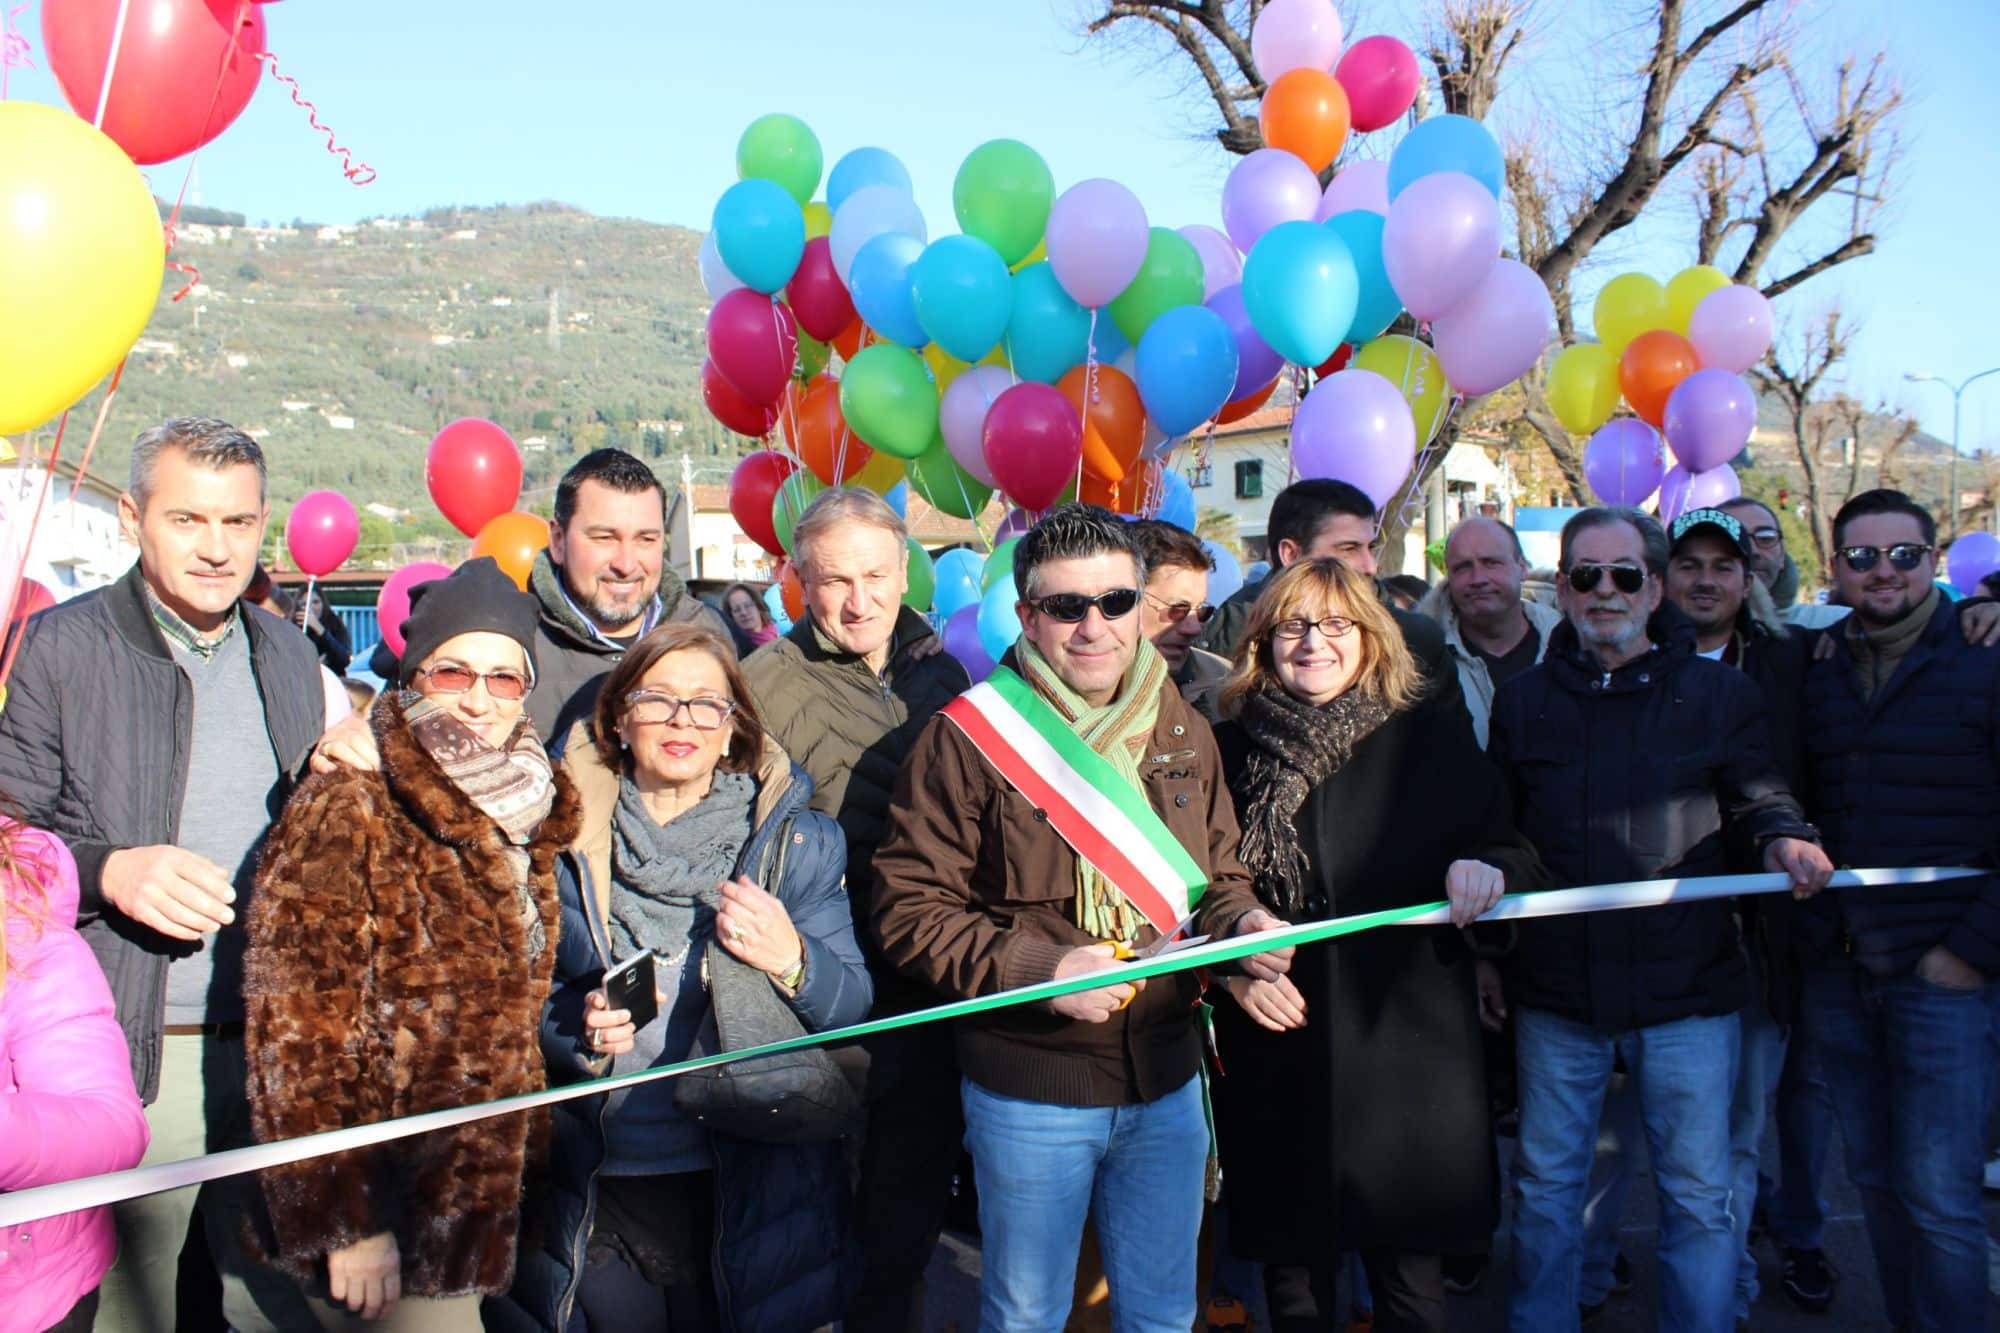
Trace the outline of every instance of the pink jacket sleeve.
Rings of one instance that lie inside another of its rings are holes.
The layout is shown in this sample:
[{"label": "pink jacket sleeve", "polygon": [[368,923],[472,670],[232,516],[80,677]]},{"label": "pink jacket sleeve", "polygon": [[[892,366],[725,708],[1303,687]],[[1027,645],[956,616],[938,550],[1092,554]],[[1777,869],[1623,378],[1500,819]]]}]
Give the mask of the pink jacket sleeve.
[{"label": "pink jacket sleeve", "polygon": [[12,1191],[130,1167],[141,1161],[150,1136],[133,1082],[127,1045],[115,1020],[111,993],[93,954],[74,928],[78,894],[77,867],[67,847],[55,836],[31,829],[23,834],[18,852],[47,866],[47,920],[34,932],[9,911],[8,975],[0,995],[0,1190]]}]

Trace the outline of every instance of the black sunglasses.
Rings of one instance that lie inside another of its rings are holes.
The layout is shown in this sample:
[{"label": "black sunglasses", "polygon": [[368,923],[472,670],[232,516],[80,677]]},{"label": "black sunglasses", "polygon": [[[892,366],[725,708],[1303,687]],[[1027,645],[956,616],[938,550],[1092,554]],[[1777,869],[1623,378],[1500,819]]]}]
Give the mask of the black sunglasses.
[{"label": "black sunglasses", "polygon": [[1864,573],[1873,569],[1883,555],[1887,556],[1892,566],[1898,571],[1907,572],[1915,569],[1934,548],[1930,544],[1900,543],[1886,548],[1873,546],[1846,546],[1839,549],[1839,557],[1855,572]]},{"label": "black sunglasses", "polygon": [[1136,607],[1140,596],[1139,591],[1133,588],[1118,588],[1091,597],[1076,593],[1059,593],[1028,600],[1029,605],[1052,619],[1064,623],[1077,623],[1084,620],[1091,608],[1096,607],[1105,620],[1117,620],[1131,614]]},{"label": "black sunglasses", "polygon": [[1184,601],[1170,603],[1150,593],[1145,593],[1146,599],[1168,622],[1178,624],[1192,614],[1200,624],[1206,625],[1219,610],[1214,604],[1206,603],[1197,604]]},{"label": "black sunglasses", "polygon": [[1643,586],[1647,577],[1647,572],[1633,565],[1582,563],[1573,567],[1566,576],[1571,588],[1580,593],[1592,593],[1598,586],[1603,574],[1609,573],[1616,589],[1625,594],[1637,593]]}]

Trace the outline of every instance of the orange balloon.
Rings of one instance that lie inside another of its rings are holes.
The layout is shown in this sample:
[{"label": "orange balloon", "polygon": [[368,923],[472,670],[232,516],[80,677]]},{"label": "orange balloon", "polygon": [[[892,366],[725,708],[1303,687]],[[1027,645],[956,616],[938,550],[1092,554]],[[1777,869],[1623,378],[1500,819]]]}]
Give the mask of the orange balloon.
[{"label": "orange balloon", "polygon": [[1669,330],[1659,329],[1639,334],[1626,346],[1619,359],[1619,383],[1625,398],[1637,415],[1655,427],[1661,426],[1668,399],[1674,389],[1698,368],[1698,356],[1689,340]]},{"label": "orange balloon", "polygon": [[867,464],[874,452],[847,428],[839,403],[839,383],[832,377],[821,375],[805,386],[795,386],[796,396],[789,395],[780,417],[786,438],[796,456],[823,484],[838,485],[856,476]]},{"label": "orange balloon", "polygon": [[1125,512],[1121,507],[1122,494],[1130,489],[1119,482],[1108,481],[1086,470],[1080,477],[1077,490],[1077,498],[1079,502],[1096,505],[1117,512]]},{"label": "orange balloon", "polygon": [[863,345],[865,327],[858,313],[844,329],[833,338],[832,343],[844,361],[851,361]]},{"label": "orange balloon", "polygon": [[1217,414],[1215,420],[1218,425],[1229,424],[1247,417],[1262,407],[1275,391],[1278,380],[1274,379],[1262,389],[1225,405]]},{"label": "orange balloon", "polygon": [[550,535],[549,520],[535,515],[516,511],[495,516],[482,528],[472,543],[469,558],[492,557],[506,574],[525,592],[528,588],[530,573],[537,554],[549,544]]},{"label": "orange balloon", "polygon": [[802,585],[796,570],[789,559],[780,564],[777,574],[781,595],[781,602],[788,616],[795,622],[803,618],[805,610]]},{"label": "orange balloon", "polygon": [[1351,130],[1351,110],[1345,90],[1331,73],[1321,69],[1298,68],[1281,75],[1269,85],[1261,103],[1259,116],[1261,133],[1266,146],[1293,153],[1316,172],[1322,171],[1337,158]]},{"label": "orange balloon", "polygon": [[1137,460],[1143,448],[1145,411],[1134,381],[1113,366],[1096,366],[1090,409],[1084,414],[1085,379],[1091,372],[1088,366],[1076,366],[1060,378],[1055,387],[1084,415],[1083,470],[1110,481],[1120,481]]}]

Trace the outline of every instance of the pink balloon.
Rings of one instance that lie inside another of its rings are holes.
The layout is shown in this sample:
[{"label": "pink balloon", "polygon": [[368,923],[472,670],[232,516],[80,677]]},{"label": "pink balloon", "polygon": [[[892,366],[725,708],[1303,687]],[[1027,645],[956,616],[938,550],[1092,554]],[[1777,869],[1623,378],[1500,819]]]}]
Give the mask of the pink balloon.
[{"label": "pink balloon", "polygon": [[333,572],[353,553],[359,538],[359,516],[350,502],[339,491],[322,490],[307,493],[294,505],[287,519],[285,534],[288,552],[299,570],[315,577],[322,577]]},{"label": "pink balloon", "polygon": [[1094,309],[1108,305],[1135,279],[1144,261],[1150,236],[1149,223],[1142,204],[1125,186],[1107,179],[1097,178],[1079,182],[1063,192],[1051,208],[1045,234],[1049,263],[1060,286],[1077,304]]},{"label": "pink balloon", "polygon": [[397,657],[402,655],[406,644],[401,629],[411,609],[410,591],[419,584],[446,577],[452,572],[450,567],[437,562],[419,560],[394,571],[384,582],[377,601],[378,624],[382,638]]},{"label": "pink balloon", "polygon": [[1204,303],[1225,287],[1240,284],[1243,258],[1228,237],[1218,229],[1202,224],[1191,224],[1178,229],[1180,234],[1194,246],[1202,261],[1204,274]]},{"label": "pink balloon", "polygon": [[976,366],[961,373],[945,391],[940,406],[941,430],[949,451],[962,467],[989,488],[998,485],[984,455],[983,430],[986,417],[993,404],[1014,382],[1007,367]]},{"label": "pink balloon", "polygon": [[1327,186],[1314,219],[1323,223],[1340,212],[1363,210],[1387,216],[1390,204],[1388,190],[1388,161],[1384,159],[1364,159],[1352,163],[1341,170]]},{"label": "pink balloon", "polygon": [[1696,474],[1719,467],[1735,458],[1747,444],[1756,423],[1757,408],[1754,393],[1740,376],[1719,368],[1703,368],[1692,373],[1671,391],[1662,422],[1666,439],[1680,464]]},{"label": "pink balloon", "polygon": [[1416,455],[1416,430],[1410,406],[1396,385],[1372,371],[1357,368],[1341,371],[1317,383],[1298,406],[1291,434],[1294,468],[1302,479],[1330,478],[1345,481],[1367,493],[1378,509],[1387,505],[1408,477]]},{"label": "pink balloon", "polygon": [[1334,74],[1348,97],[1353,131],[1368,132],[1389,126],[1411,109],[1421,87],[1422,77],[1417,58],[1407,45],[1392,36],[1374,35],[1355,42],[1342,57]]},{"label": "pink balloon", "polygon": [[745,287],[725,294],[711,307],[706,324],[707,352],[719,375],[750,404],[765,408],[781,399],[796,362],[797,322],[788,306]]},{"label": "pink balloon", "polygon": [[1534,270],[1516,260],[1504,258],[1495,263],[1484,279],[1460,302],[1433,320],[1431,332],[1436,353],[1452,388],[1468,396],[1490,393],[1528,373],[1555,334],[1555,313],[1549,291]]},{"label": "pink balloon", "polygon": [[1259,73],[1268,84],[1290,70],[1304,68],[1331,71],[1339,57],[1343,35],[1342,24],[1330,0],[1269,0],[1259,15],[1252,32],[1252,54]]},{"label": "pink balloon", "polygon": [[1494,266],[1500,255],[1500,220],[1497,200],[1478,179],[1456,172],[1439,172],[1416,179],[1393,200],[1383,233],[1383,260],[1393,289],[1411,315],[1422,322],[1435,319],[1469,296]]},{"label": "pink balloon", "polygon": [[1738,373],[1746,372],[1769,351],[1772,341],[1772,313],[1767,299],[1757,289],[1739,283],[1713,291],[1698,304],[1690,320],[1689,336],[1702,366]]},{"label": "pink balloon", "polygon": [[1047,510],[1077,477],[1082,447],[1082,423],[1076,407],[1054,386],[1026,381],[1002,392],[987,413],[983,429],[985,460],[1001,489],[1024,509]]},{"label": "pink balloon", "polygon": [[1704,471],[1692,473],[1678,464],[1666,472],[1659,489],[1659,515],[1663,521],[1670,523],[1681,514],[1691,509],[1714,507],[1741,494],[1740,482],[1732,467],[1726,464]]},{"label": "pink balloon", "polygon": [[1282,222],[1314,219],[1322,198],[1317,176],[1301,159],[1286,151],[1266,148],[1253,151],[1236,164],[1225,182],[1222,199],[1222,215],[1226,232],[1237,249],[1246,255],[1265,232]]},{"label": "pink balloon", "polygon": [[1659,487],[1666,465],[1661,438],[1647,422],[1627,416],[1610,421],[1591,437],[1584,452],[1584,474],[1594,494],[1604,505],[1641,505]]}]

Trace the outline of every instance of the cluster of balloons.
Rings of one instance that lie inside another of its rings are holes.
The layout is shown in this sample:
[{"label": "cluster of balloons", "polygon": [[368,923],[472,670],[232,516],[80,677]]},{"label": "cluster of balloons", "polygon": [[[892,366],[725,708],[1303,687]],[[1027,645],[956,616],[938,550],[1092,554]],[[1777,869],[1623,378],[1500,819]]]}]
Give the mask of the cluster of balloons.
[{"label": "cluster of balloons", "polygon": [[[1669,521],[1685,509],[1717,504],[1741,492],[1731,461],[1744,449],[1756,425],[1756,396],[1743,376],[1772,346],[1772,313],[1767,299],[1754,287],[1737,284],[1716,268],[1697,264],[1663,284],[1643,273],[1620,274],[1604,286],[1593,307],[1593,325],[1599,341],[1567,347],[1553,360],[1545,387],[1552,409],[1568,431],[1591,435],[1584,454],[1586,477],[1598,498],[1608,504],[1639,505],[1658,492],[1659,511]],[[1633,415],[1613,420],[1621,400]]]},{"label": "cluster of balloons", "polygon": [[505,430],[487,419],[465,418],[450,422],[435,435],[426,454],[426,483],[431,497],[445,518],[472,540],[469,558],[490,556],[525,591],[536,556],[549,542],[548,520],[516,509],[524,473],[519,447]]}]

